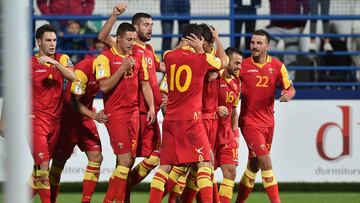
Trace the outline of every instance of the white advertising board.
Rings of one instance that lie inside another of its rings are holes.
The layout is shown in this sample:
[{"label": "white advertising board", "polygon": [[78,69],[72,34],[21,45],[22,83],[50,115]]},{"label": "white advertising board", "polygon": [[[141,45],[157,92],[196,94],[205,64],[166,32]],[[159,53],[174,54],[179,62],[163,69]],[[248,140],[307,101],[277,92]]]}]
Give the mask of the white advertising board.
[{"label": "white advertising board", "polygon": [[[276,120],[274,136],[271,154],[274,171],[279,182],[360,182],[360,100],[294,100],[288,103],[275,102],[275,116]],[[75,148],[74,153],[67,163],[62,176],[62,181],[66,182],[81,181],[87,161],[85,154],[81,152],[78,148]],[[99,133],[101,137],[104,160],[101,169],[100,181],[107,181],[111,174],[115,164],[115,157],[110,146],[108,134],[104,125],[98,124]],[[238,181],[244,170],[246,164],[248,151],[243,140],[241,139],[239,150],[239,165],[237,171],[237,177],[236,181]],[[0,161],[2,166],[6,157],[4,153],[5,139],[0,138]],[[102,109],[102,100],[97,99],[93,105],[99,110]],[[4,180],[4,168],[0,167],[0,180]],[[221,181],[221,173],[218,168],[216,175],[217,180]],[[154,172],[144,180],[150,182]],[[158,118],[161,125],[163,117],[159,113]],[[258,175],[257,182],[262,181],[258,173]],[[31,165],[29,168],[29,175],[31,170]],[[138,158],[136,163],[140,161]]]}]

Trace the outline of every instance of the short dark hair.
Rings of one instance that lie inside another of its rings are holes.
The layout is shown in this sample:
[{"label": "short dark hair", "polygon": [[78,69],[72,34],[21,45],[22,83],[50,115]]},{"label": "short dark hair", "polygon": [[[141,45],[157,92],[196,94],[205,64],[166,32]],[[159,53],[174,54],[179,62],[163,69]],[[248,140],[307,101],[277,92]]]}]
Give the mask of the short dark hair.
[{"label": "short dark hair", "polygon": [[233,47],[228,47],[225,51],[226,55],[230,58],[234,53],[237,54],[241,55],[239,56],[243,56],[243,55],[242,51],[237,48]]},{"label": "short dark hair", "polygon": [[192,23],[187,25],[186,25],[182,34],[182,38],[183,37],[191,36],[191,34],[196,34],[194,35],[200,39],[202,37],[203,31],[202,26],[201,28],[198,24],[194,23]]},{"label": "short dark hair", "polygon": [[49,24],[45,24],[41,26],[36,30],[35,38],[36,36],[36,39],[40,39],[42,38],[44,33],[47,32],[54,32],[56,35],[57,31]]},{"label": "short dark hair", "polygon": [[265,36],[268,43],[270,43],[270,34],[266,31],[262,29],[258,29],[260,30],[255,30],[252,34],[252,35],[256,35]]},{"label": "short dark hair", "polygon": [[203,30],[203,35],[202,35],[205,41],[209,43],[213,43],[214,42],[214,38],[212,34],[210,26],[206,25],[208,24],[203,23],[199,25]]},{"label": "short dark hair", "polygon": [[118,27],[116,34],[117,36],[121,36],[126,32],[136,32],[136,31],[133,25],[129,23],[125,22],[123,23],[121,23]]},{"label": "short dark hair", "polygon": [[138,24],[140,19],[143,18],[151,18],[153,17],[149,14],[145,13],[136,13],[132,18],[132,25]]}]

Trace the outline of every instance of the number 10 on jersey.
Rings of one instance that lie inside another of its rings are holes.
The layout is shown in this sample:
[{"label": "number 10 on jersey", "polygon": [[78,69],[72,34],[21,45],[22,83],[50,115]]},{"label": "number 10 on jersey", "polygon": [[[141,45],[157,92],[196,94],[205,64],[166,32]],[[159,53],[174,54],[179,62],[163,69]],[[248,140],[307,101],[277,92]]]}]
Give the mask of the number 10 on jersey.
[{"label": "number 10 on jersey", "polygon": [[[170,76],[169,87],[170,91],[174,91],[175,89],[180,92],[184,92],[187,91],[191,83],[192,75],[192,71],[189,65],[182,65],[177,68],[175,63],[170,66]],[[185,83],[184,81],[182,85],[180,82],[181,82],[180,79],[182,74],[185,74]]]}]

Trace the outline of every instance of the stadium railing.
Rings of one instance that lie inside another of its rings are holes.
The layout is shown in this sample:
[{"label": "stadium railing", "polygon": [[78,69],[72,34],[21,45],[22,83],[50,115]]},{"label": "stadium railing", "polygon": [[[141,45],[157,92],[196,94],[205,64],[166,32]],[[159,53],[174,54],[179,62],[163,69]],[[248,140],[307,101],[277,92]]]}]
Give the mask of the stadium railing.
[{"label": "stadium railing", "polygon": [[[230,11],[230,15],[202,15],[180,16],[153,16],[153,20],[159,21],[169,19],[175,20],[179,19],[202,20],[225,20],[229,21],[230,29],[230,33],[220,33],[220,37],[228,37],[230,40],[230,45],[234,46],[235,37],[246,37],[252,35],[249,33],[244,34],[240,33],[235,33],[235,19],[242,19],[244,20],[249,19],[263,20],[280,19],[293,20],[310,20],[314,19],[319,20],[360,20],[360,15],[299,15],[238,15],[234,14],[234,10],[231,6],[234,0],[230,0]],[[343,81],[331,82],[332,81],[326,82],[321,81],[297,82],[295,79],[294,86],[301,88],[322,88],[330,90],[335,89],[348,89],[352,90],[359,89],[360,83],[356,81],[347,82]],[[303,71],[349,71],[353,73],[360,71],[360,67],[350,66],[288,66],[288,70]],[[108,16],[102,16],[98,15],[94,16],[79,16],[63,15],[53,16],[37,15],[33,14],[32,17],[33,22],[40,20],[99,20],[104,21],[108,19]],[[328,33],[322,34],[270,34],[275,37],[319,37],[342,38],[360,37],[360,34],[332,34]],[[312,55],[320,57],[329,54],[322,51],[316,52],[294,51],[271,51],[271,54],[278,55],[285,55],[289,54],[294,55],[307,56]],[[333,56],[339,56],[344,55],[349,56],[360,55],[360,51],[334,51],[330,54]],[[97,53],[96,51],[82,50],[57,50],[60,52],[71,54],[76,54]],[[70,35],[65,34],[63,38],[96,38],[98,34],[92,34]],[[170,37],[176,37],[181,36],[178,34],[169,34],[165,35],[161,34],[154,34],[153,38]],[[131,20],[131,16],[121,16],[121,20]],[[161,54],[164,50],[156,50],[157,53]],[[356,94],[355,98],[360,98],[359,94]],[[245,51],[245,55],[249,53],[249,51]]]}]

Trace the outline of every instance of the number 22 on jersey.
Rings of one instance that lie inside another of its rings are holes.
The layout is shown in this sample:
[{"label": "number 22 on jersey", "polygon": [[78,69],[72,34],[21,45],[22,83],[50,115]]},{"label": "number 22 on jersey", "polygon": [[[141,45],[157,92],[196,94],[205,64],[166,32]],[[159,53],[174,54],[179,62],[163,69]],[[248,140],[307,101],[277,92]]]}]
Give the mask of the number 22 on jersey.
[{"label": "number 22 on jersey", "polygon": [[[177,68],[176,69],[176,64],[172,64],[170,67],[170,71],[169,86],[170,91],[174,91],[175,89],[180,92],[184,92],[187,91],[191,83],[192,75],[192,71],[189,65],[182,65]],[[180,82],[180,78],[182,74],[185,74],[185,83],[184,81],[182,85]]]}]

